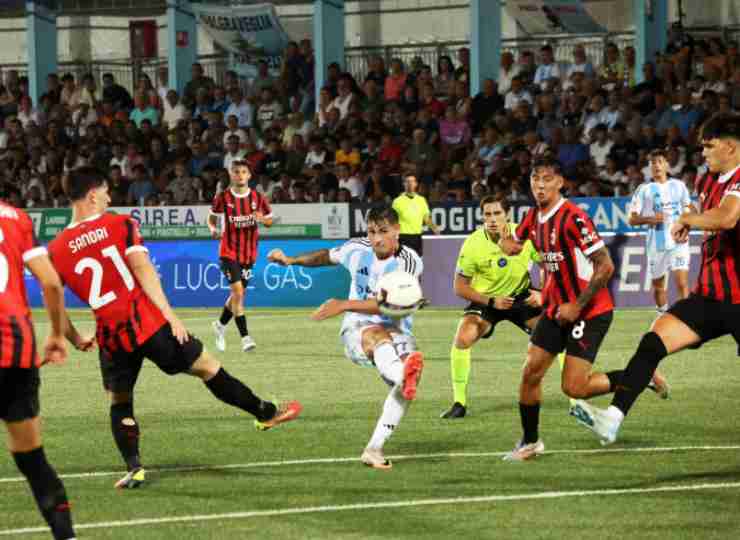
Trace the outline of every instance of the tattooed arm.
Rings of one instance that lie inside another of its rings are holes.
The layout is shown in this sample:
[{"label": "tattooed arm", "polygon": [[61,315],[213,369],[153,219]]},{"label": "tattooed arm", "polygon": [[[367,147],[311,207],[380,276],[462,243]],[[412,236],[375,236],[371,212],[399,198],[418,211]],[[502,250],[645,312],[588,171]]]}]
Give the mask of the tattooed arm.
[{"label": "tattooed arm", "polygon": [[576,303],[581,310],[590,302],[597,292],[606,286],[614,273],[615,268],[607,248],[602,247],[591,254],[590,259],[593,265],[593,273],[588,286],[579,296]]}]

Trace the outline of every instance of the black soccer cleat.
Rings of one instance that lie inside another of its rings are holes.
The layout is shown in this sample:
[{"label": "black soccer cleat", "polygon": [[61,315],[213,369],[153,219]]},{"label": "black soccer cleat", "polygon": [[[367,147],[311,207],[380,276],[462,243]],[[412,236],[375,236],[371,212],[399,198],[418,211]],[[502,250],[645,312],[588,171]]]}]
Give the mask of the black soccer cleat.
[{"label": "black soccer cleat", "polygon": [[448,419],[461,418],[465,417],[466,413],[466,407],[459,402],[455,402],[450,409],[441,414],[439,418]]}]

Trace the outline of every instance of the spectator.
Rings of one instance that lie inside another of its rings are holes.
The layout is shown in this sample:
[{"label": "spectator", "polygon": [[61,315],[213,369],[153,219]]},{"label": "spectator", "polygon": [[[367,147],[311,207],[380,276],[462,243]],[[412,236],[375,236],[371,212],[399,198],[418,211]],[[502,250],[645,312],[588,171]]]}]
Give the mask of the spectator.
[{"label": "spectator", "polygon": [[103,100],[109,101],[117,112],[119,110],[128,111],[134,107],[134,102],[128,90],[116,82],[112,73],[105,73],[102,78],[103,84],[103,89],[102,96]]},{"label": "spectator", "polygon": [[533,100],[532,96],[524,87],[523,78],[520,74],[512,78],[510,91],[506,94],[504,107],[508,110],[513,110],[520,101],[525,101],[533,105]]},{"label": "spectator", "polygon": [[483,81],[483,87],[481,92],[474,97],[472,104],[472,117],[474,122],[473,127],[474,132],[480,132],[483,128],[493,117],[496,111],[502,108],[504,104],[504,100],[498,92],[495,80],[488,78]]},{"label": "spectator", "polygon": [[251,82],[249,88],[249,97],[253,100],[258,100],[262,95],[263,90],[268,89],[272,89],[276,86],[277,81],[269,72],[269,67],[267,63],[263,58],[257,62],[257,69],[258,71],[256,77]]},{"label": "spectator", "polygon": [[425,141],[425,133],[423,129],[416,128],[413,132],[413,141],[404,155],[404,168],[408,171],[412,171],[421,176],[423,182],[430,182],[433,178],[439,164],[439,155],[436,149]]},{"label": "spectator", "polygon": [[553,79],[561,79],[561,73],[560,68],[556,62],[555,64],[553,51],[551,45],[545,45],[540,48],[541,64],[537,67],[534,78],[534,83],[539,86],[541,90],[545,90],[547,82]]},{"label": "spectator", "polygon": [[341,138],[340,147],[335,154],[335,164],[339,165],[343,163],[347,164],[352,171],[357,170],[361,162],[361,157],[359,151],[353,147],[351,139],[347,137]]},{"label": "spectator", "polygon": [[559,145],[557,157],[563,167],[564,172],[566,176],[573,176],[579,164],[586,162],[590,159],[587,145],[580,143],[577,139],[577,129],[573,126],[568,126],[563,129],[564,143]]},{"label": "spectator", "polygon": [[261,95],[261,103],[257,109],[256,116],[256,123],[263,134],[274,125],[279,125],[283,114],[283,107],[275,98],[271,88],[263,88]]},{"label": "spectator", "polygon": [[129,118],[135,123],[137,128],[140,127],[142,120],[147,119],[150,121],[153,126],[159,125],[159,115],[156,109],[150,105],[145,94],[141,93],[137,93],[135,97],[135,107],[130,113]]},{"label": "spectator", "polygon": [[353,200],[361,200],[364,195],[364,186],[360,179],[355,176],[351,176],[349,166],[345,163],[341,163],[336,165],[335,169],[338,182],[339,189],[347,189],[350,193]]},{"label": "spectator", "polygon": [[244,96],[239,88],[232,88],[230,91],[230,104],[225,113],[226,118],[233,115],[237,117],[238,121],[238,128],[247,129],[253,126],[254,115],[254,111],[252,106]]},{"label": "spectator", "polygon": [[446,55],[441,55],[437,62],[437,74],[434,80],[434,87],[436,95],[441,96],[447,96],[450,92],[450,86],[456,79],[455,68],[450,57]]},{"label": "spectator", "polygon": [[170,194],[175,205],[182,205],[197,203],[201,198],[198,193],[201,189],[201,184],[198,179],[188,176],[188,168],[184,162],[178,161],[174,167],[174,177],[169,183],[165,191]]},{"label": "spectator", "polygon": [[568,67],[565,72],[564,88],[568,88],[572,86],[571,79],[575,73],[579,73],[588,78],[594,77],[595,73],[592,63],[587,58],[585,47],[581,44],[574,45],[573,54],[573,62]]},{"label": "spectator", "polygon": [[349,110],[355,96],[352,91],[353,81],[352,77],[348,74],[343,74],[339,79],[337,85],[338,94],[332,103],[332,107],[336,108],[340,113],[340,120],[345,120],[349,114]]},{"label": "spectator", "polygon": [[608,138],[608,129],[607,125],[602,123],[595,126],[592,131],[594,140],[590,145],[590,154],[593,159],[595,164],[599,169],[603,169],[606,165],[607,157],[611,150],[613,143]]},{"label": "spectator", "polygon": [[194,103],[198,90],[204,88],[209,94],[215,85],[213,79],[205,75],[202,65],[196,62],[192,65],[191,72],[192,76],[190,81],[186,85],[183,93],[185,98],[188,103]]},{"label": "spectator", "polygon": [[370,58],[369,63],[369,69],[365,79],[365,83],[372,80],[376,88],[383,89],[385,88],[385,82],[387,75],[385,67],[385,63],[382,57],[377,55]]},{"label": "spectator", "polygon": [[132,181],[129,186],[127,197],[127,206],[143,206],[146,198],[150,195],[155,193],[155,187],[148,175],[145,167],[141,164],[138,164],[133,167],[133,174]]},{"label": "spectator", "polygon": [[385,79],[384,92],[385,99],[388,101],[399,101],[404,87],[406,86],[407,76],[402,61],[398,59],[394,59],[391,63],[391,71],[389,76]]},{"label": "spectator", "polygon": [[239,136],[235,134],[232,134],[228,136],[226,147],[226,152],[223,158],[223,168],[230,172],[234,161],[242,161],[246,155],[246,151],[240,148],[240,140]]},{"label": "spectator", "polygon": [[512,53],[508,51],[504,51],[501,56],[498,80],[498,91],[503,97],[510,91],[511,87],[512,79],[520,74],[520,66],[514,63],[514,57]]}]

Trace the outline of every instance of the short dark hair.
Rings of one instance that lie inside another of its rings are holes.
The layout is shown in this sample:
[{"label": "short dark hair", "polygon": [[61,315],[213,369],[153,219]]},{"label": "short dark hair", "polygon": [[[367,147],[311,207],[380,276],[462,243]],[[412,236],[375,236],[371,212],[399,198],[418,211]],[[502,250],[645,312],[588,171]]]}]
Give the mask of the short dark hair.
[{"label": "short dark hair", "polygon": [[539,169],[548,168],[552,169],[555,174],[562,175],[563,168],[561,163],[556,159],[552,157],[541,157],[536,160],[532,168],[533,172]]},{"label": "short dark hair", "polygon": [[86,166],[69,171],[64,187],[66,196],[73,202],[84,199],[91,190],[99,188],[107,183],[106,176],[101,171],[94,167]]},{"label": "short dark hair", "polygon": [[505,213],[508,213],[511,207],[510,202],[507,198],[506,194],[502,192],[499,193],[485,196],[480,202],[479,206],[482,211],[485,205],[496,203],[500,204]]},{"label": "short dark hair", "polygon": [[658,148],[653,150],[649,153],[648,158],[651,160],[659,158],[667,158],[667,154],[665,150],[663,149]]},{"label": "short dark hair", "polygon": [[249,163],[245,160],[234,160],[231,164],[231,169],[234,169],[238,167],[245,167],[249,168]]},{"label": "short dark hair", "polygon": [[724,139],[732,139],[740,141],[740,115],[735,113],[717,113],[710,117],[702,126],[700,132],[699,140]]},{"label": "short dark hair", "polygon": [[372,223],[379,224],[385,221],[392,225],[395,225],[399,223],[399,217],[396,210],[389,206],[372,207],[367,215],[367,223]]}]

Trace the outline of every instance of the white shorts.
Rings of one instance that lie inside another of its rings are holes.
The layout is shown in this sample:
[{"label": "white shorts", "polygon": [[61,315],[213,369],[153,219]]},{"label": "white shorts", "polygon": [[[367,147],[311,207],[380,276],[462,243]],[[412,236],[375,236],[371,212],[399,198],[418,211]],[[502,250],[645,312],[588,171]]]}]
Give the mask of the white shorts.
[{"label": "white shorts", "polygon": [[[341,337],[344,347],[346,357],[354,363],[363,367],[375,367],[374,363],[365,353],[362,346],[362,335],[364,330],[372,326],[379,326],[377,325],[362,325],[364,326],[351,327],[347,328],[342,332]],[[416,350],[416,340],[412,335],[401,333],[397,327],[384,327],[390,332],[394,347],[398,355],[402,358]]]},{"label": "white shorts", "polygon": [[648,267],[651,279],[658,279],[663,277],[670,271],[682,270],[689,271],[689,260],[690,256],[688,242],[671,250],[661,251],[657,251],[653,253],[648,253]]}]

